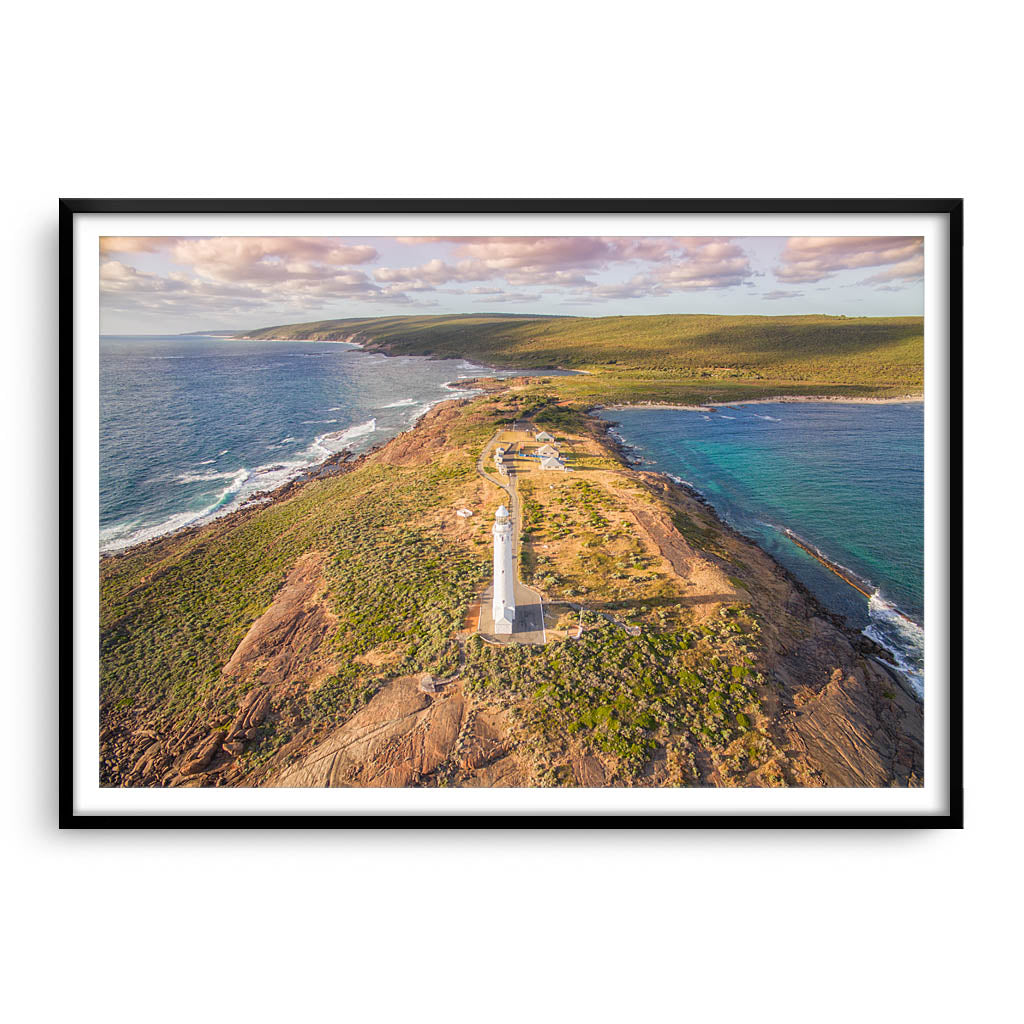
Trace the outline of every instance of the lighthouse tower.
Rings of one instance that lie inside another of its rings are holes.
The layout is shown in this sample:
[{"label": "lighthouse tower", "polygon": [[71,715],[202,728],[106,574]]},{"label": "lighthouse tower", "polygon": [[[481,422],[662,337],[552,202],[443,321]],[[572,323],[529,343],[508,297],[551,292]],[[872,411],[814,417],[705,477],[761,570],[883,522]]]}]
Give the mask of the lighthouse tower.
[{"label": "lighthouse tower", "polygon": [[508,509],[503,505],[498,508],[493,528],[494,546],[494,574],[492,611],[495,634],[512,634],[515,614],[512,528]]}]

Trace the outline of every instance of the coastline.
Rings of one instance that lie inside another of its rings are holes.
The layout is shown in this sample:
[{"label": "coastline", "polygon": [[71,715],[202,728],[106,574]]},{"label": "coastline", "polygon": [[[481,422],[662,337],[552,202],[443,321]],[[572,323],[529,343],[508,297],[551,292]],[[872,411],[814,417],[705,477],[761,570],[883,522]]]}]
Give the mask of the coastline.
[{"label": "coastline", "polygon": [[[756,549],[776,566],[820,613],[848,635],[853,634],[871,647],[871,656],[889,671],[904,692],[920,705],[924,705],[923,676],[920,691],[916,688],[910,673],[901,663],[903,654],[874,639],[868,631],[874,627],[870,622],[862,631],[850,626],[842,616],[833,612],[803,583],[756,540],[726,522],[710,500],[694,485],[667,471],[641,468],[646,463],[637,457],[636,449],[616,432],[617,423],[590,414],[603,406],[588,409],[588,419],[596,423],[604,433],[602,440],[631,473],[661,477],[670,491],[674,489],[700,504],[723,532],[738,538]],[[870,595],[847,577],[853,572],[836,563],[817,548],[812,549],[789,527],[784,525],[779,528],[796,544],[868,599],[869,605],[878,595]],[[925,626],[894,605],[890,605],[892,612],[922,631]],[[703,407],[664,406],[663,408],[681,408],[687,411],[708,411]],[[623,405],[617,408],[636,407]]]},{"label": "coastline", "polygon": [[800,395],[785,395],[781,396],[721,402],[716,402],[709,405],[692,405],[650,402],[625,402],[609,404],[597,404],[588,407],[587,412],[602,410],[616,411],[637,408],[705,412],[718,408],[734,407],[750,405],[793,403],[870,404],[895,404],[924,403],[924,395],[911,395],[885,398]]},{"label": "coastline", "polygon": [[[684,578],[693,580],[693,560],[720,579],[712,585],[702,580],[706,597],[724,606],[713,618],[698,619],[714,629],[733,607],[748,607],[756,625],[760,690],[765,717],[764,741],[787,762],[813,766],[797,775],[798,784],[851,786],[918,785],[923,773],[920,733],[921,705],[908,693],[883,649],[832,613],[765,550],[723,521],[701,495],[661,474],[625,464],[627,449],[610,434],[608,422],[586,415],[572,432],[588,436],[619,465],[614,469],[641,492],[637,533]],[[227,785],[260,785],[295,752],[309,754],[331,733],[297,732],[266,767],[236,759],[243,742],[221,735],[230,718],[218,706],[199,705],[200,721],[185,715],[169,729],[165,755],[179,760],[146,770],[125,768],[110,784],[139,784],[212,785],[201,756],[191,761],[193,747],[206,752],[204,728],[220,745],[211,746],[215,772],[231,773]],[[104,571],[147,572],[147,564],[175,565],[199,551],[229,550],[236,525],[289,498],[320,506],[321,496],[312,480],[293,480],[255,503],[215,520],[146,542],[131,549],[143,565],[109,563]],[[478,397],[442,400],[409,429],[347,462],[343,453],[317,468],[324,478],[368,465],[421,466],[451,443],[451,426],[485,400]],[[148,707],[110,708],[104,722],[106,744],[118,765],[138,765],[152,742],[142,735],[162,702]],[[304,552],[289,572],[283,593],[290,593],[310,571],[310,586],[320,586],[314,570],[323,556],[317,548]],[[679,510],[702,524],[705,541],[693,550],[672,517]],[[365,716],[390,716],[392,689],[383,690]],[[222,657],[227,657],[239,638],[238,651],[247,651],[243,637],[253,624],[247,613]],[[700,760],[701,784],[726,785],[711,763]],[[253,690],[254,694],[282,697],[271,677]],[[304,656],[300,641],[288,642],[289,656]],[[267,634],[268,652],[281,646],[278,634]],[[699,591],[685,600],[697,609],[703,601]],[[509,388],[505,381],[494,380],[492,393]],[[259,522],[243,524],[243,529],[259,532]],[[845,678],[835,679],[836,666],[844,666]],[[463,699],[454,682],[452,701]],[[596,786],[586,775],[578,784]],[[365,501],[361,486],[353,500]],[[441,698],[437,712],[451,706]],[[533,784],[493,781],[489,785]],[[250,742],[261,750],[258,734]],[[289,662],[288,679],[297,677]]]},{"label": "coastline", "polygon": [[[254,338],[247,336],[217,336],[219,340],[344,345],[370,355],[380,355],[390,358],[420,358],[438,362],[457,360],[467,365],[466,369],[514,374],[505,378],[490,376],[486,373],[444,382],[442,388],[456,395],[425,402],[424,407],[405,429],[375,444],[360,454],[370,454],[389,442],[411,432],[432,409],[446,402],[463,400],[500,387],[502,382],[529,377],[543,377],[548,374],[571,375],[585,372],[554,368],[525,369],[482,364],[468,357],[453,355],[416,355],[409,357],[389,351],[385,348],[369,347],[356,335],[331,339]],[[289,494],[293,486],[338,471],[320,472],[325,468],[347,460],[353,465],[359,460],[349,448],[326,455],[320,460],[296,467],[291,477],[271,489],[254,491],[241,504],[214,511],[199,512],[192,521],[165,531],[154,533],[125,545],[99,548],[100,559],[135,551],[160,540],[181,535],[230,518],[235,514],[272,503]],[[159,529],[158,523],[152,527],[142,527],[142,531]],[[337,433],[360,425],[355,424]]]},{"label": "coastline", "polygon": [[[412,357],[441,361],[458,358],[478,369],[521,375],[506,377],[480,376],[445,382],[443,387],[458,394],[450,398],[442,398],[428,404],[405,429],[357,454],[348,449],[327,455],[323,460],[297,469],[294,475],[273,489],[255,492],[238,506],[127,545],[99,551],[100,561],[136,553],[167,541],[200,532],[218,524],[230,524],[288,498],[310,482],[348,472],[393,443],[414,434],[430,413],[450,404],[461,405],[484,393],[500,392],[516,380],[543,376],[546,370],[569,376],[588,372],[547,367],[527,368],[494,366],[478,363],[470,357],[444,354],[418,354]],[[602,442],[611,448],[629,472],[641,477],[646,474],[664,478],[667,484],[700,503],[715,522],[718,529],[743,540],[772,562],[827,618],[848,633],[852,628],[826,608],[819,599],[755,540],[726,523],[705,496],[696,487],[666,472],[642,469],[630,446],[613,433],[616,424],[592,415],[603,410],[654,409],[705,412],[720,408],[781,403],[815,403],[885,405],[924,402],[924,395],[911,395],[882,398],[864,396],[786,395],[694,405],[640,401],[589,405],[582,410],[588,424],[598,424]],[[897,679],[902,689],[918,703],[923,703],[923,693],[917,692],[900,663],[900,655],[859,630],[852,631],[875,649],[874,655]],[[392,352],[387,344],[367,344],[357,333],[343,338],[312,339],[232,337],[228,340],[344,344],[364,352],[397,358],[406,355]],[[921,625],[894,606],[894,612],[923,630]],[[824,565],[831,566],[826,557],[821,556]]]}]

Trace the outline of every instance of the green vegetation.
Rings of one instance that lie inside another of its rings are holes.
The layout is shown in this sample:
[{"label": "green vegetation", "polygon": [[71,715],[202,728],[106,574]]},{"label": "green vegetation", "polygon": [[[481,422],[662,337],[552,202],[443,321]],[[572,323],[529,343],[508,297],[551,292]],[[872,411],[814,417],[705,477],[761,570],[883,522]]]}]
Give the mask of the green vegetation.
[{"label": "green vegetation", "polygon": [[[568,766],[568,740],[574,739],[587,750],[615,755],[623,780],[636,779],[656,748],[671,741],[676,748],[707,753],[715,761],[724,760],[727,749],[742,734],[748,732],[761,705],[756,690],[733,673],[743,655],[733,631],[714,621],[702,636],[680,631],[656,632],[645,628],[636,636],[588,611],[583,620],[589,625],[580,640],[532,649],[514,645],[494,647],[474,637],[467,645],[463,681],[468,691],[511,709],[514,720],[540,761],[539,768],[565,779],[557,770]],[[752,642],[757,627],[741,613],[735,621]]]},{"label": "green vegetation", "polygon": [[[101,707],[182,737],[230,723],[247,692],[260,684],[258,669],[241,682],[221,673],[254,621],[266,611],[301,555],[318,553],[330,627],[316,652],[316,679],[289,677],[239,755],[247,770],[266,763],[301,731],[318,735],[348,720],[390,678],[424,671],[441,678],[457,675],[477,701],[507,710],[515,739],[535,757],[533,778],[543,784],[570,785],[579,751],[607,755],[619,782],[639,782],[660,757],[672,785],[741,780],[754,769],[780,784],[761,709],[760,624],[745,604],[696,610],[684,583],[666,571],[660,554],[636,534],[633,500],[668,514],[684,539],[743,574],[711,517],[690,502],[685,513],[593,448],[594,429],[580,410],[599,401],[691,401],[767,393],[870,393],[920,385],[920,320],[856,321],[842,318],[670,317],[624,318],[449,317],[338,321],[267,330],[266,337],[325,337],[360,331],[364,341],[398,351],[465,355],[482,361],[589,366],[585,375],[534,380],[469,402],[445,421],[443,442],[416,466],[418,454],[371,456],[345,473],[306,484],[281,500],[101,562]],[[522,576],[566,608],[561,626],[570,636],[540,647],[457,639],[469,605],[489,575],[490,551],[484,516],[459,522],[443,511],[481,498],[475,459],[499,424],[523,416],[569,441],[574,473],[520,479],[523,525]],[[492,358],[499,342],[508,358]]]},{"label": "green vegetation", "polygon": [[595,317],[489,316],[425,316],[352,319],[274,327],[249,333],[250,338],[330,339],[353,338],[368,347],[396,353],[471,358],[488,365],[518,368],[564,367],[589,371],[586,376],[559,380],[561,397],[588,404],[618,401],[688,402],[748,400],[762,396],[812,394],[848,396],[903,394],[923,388],[923,321],[921,317],[851,318],[840,316],[716,316],[692,315]]},{"label": "green vegetation", "polygon": [[[452,636],[487,569],[487,558],[475,558],[416,522],[446,502],[453,486],[473,473],[471,456],[418,470],[370,462],[348,474],[308,485],[293,498],[272,505],[251,516],[215,524],[202,531],[104,560],[101,569],[101,694],[104,705],[149,707],[164,721],[209,701],[226,713],[238,706],[238,685],[219,674],[253,621],[265,611],[297,557],[310,550],[327,554],[324,572],[337,625],[327,641],[329,653],[339,667],[325,685],[305,698],[309,706],[296,709],[299,717],[311,721],[342,721],[381,680],[378,672],[353,660],[374,648],[393,650],[388,675],[425,670],[441,674],[454,670],[459,652]],[[468,424],[462,433],[487,433]]]}]

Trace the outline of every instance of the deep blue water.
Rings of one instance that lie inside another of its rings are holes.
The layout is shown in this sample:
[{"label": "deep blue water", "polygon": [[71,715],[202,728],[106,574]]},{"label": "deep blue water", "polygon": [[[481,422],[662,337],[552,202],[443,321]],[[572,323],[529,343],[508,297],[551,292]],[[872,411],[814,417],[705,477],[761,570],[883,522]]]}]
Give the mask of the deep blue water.
[{"label": "deep blue water", "polygon": [[100,338],[100,549],[113,550],[228,512],[255,494],[272,489],[340,450],[363,450],[409,428],[420,415],[437,402],[474,393],[458,387],[460,380],[480,375],[511,376],[461,360],[431,360],[420,357],[386,357],[343,343],[237,341],[198,336]]},{"label": "deep blue water", "polygon": [[[702,493],[725,521],[758,543],[806,585],[825,605],[893,651],[917,692],[923,691],[924,570],[923,565],[923,403],[847,404],[825,402],[752,404],[701,411],[638,408],[604,411],[602,415],[651,467],[686,481]],[[869,601],[792,542],[785,529],[792,531],[832,562],[848,569],[872,597]]]}]

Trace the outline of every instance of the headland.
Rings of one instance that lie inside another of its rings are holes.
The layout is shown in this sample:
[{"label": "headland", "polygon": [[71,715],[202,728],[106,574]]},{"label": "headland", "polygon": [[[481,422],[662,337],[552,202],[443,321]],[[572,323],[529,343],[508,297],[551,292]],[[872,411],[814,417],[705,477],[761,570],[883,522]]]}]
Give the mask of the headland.
[{"label": "headland", "polygon": [[[101,569],[101,780],[113,786],[914,786],[923,780],[922,707],[902,688],[879,647],[834,616],[764,552],[721,522],[699,496],[663,476],[632,467],[578,389],[588,378],[477,380],[481,395],[435,405],[414,428],[356,459],[338,459],[307,480],[294,481],[262,504],[104,559]],[[555,438],[565,471],[527,471],[515,482],[521,514],[519,569],[523,582],[543,597],[545,644],[488,644],[479,634],[478,608],[489,580],[496,487],[476,470],[495,434],[523,421]]]}]

